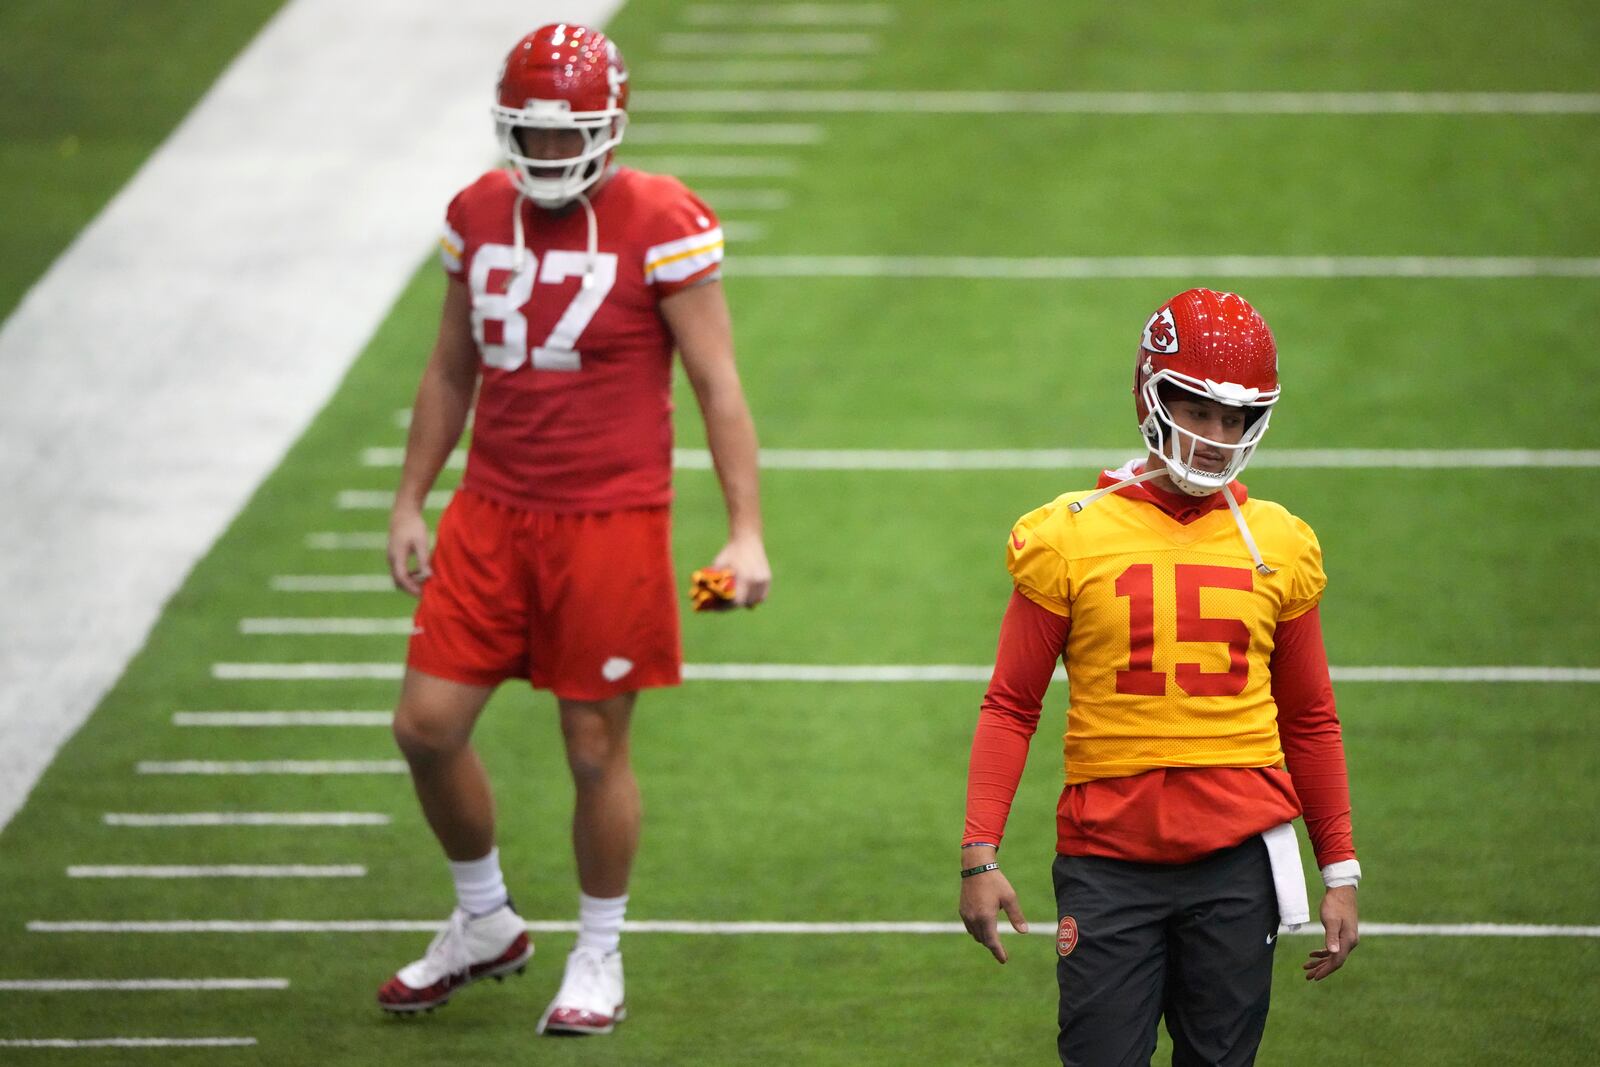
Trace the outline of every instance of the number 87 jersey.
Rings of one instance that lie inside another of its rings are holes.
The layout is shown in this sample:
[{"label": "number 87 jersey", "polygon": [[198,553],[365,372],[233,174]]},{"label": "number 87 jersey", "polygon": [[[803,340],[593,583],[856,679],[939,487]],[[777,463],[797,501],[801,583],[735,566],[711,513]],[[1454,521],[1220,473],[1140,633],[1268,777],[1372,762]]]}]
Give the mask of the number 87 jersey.
[{"label": "number 87 jersey", "polygon": [[671,361],[675,342],[659,310],[659,301],[681,289],[720,276],[724,238],[713,212],[676,179],[619,167],[592,195],[594,240],[587,211],[578,201],[552,212],[520,198],[508,171],[491,171],[453,198],[440,242],[442,263],[450,277],[470,287],[473,333],[481,358],[481,379],[464,487],[511,506],[547,511],[586,512],[666,505],[671,497]]},{"label": "number 87 jersey", "polygon": [[1071,703],[1064,746],[1067,784],[1132,775],[1163,767],[1270,767],[1283,763],[1269,669],[1277,623],[1303,615],[1317,605],[1326,584],[1318,541],[1309,526],[1275,503],[1250,499],[1237,481],[1232,487],[1272,574],[1259,573],[1227,508],[1215,508],[1185,523],[1137,497],[1137,490],[1120,491],[1075,514],[1067,505],[1090,494],[1070,493],[1020,519],[1011,532],[1007,563],[1019,592],[1046,609],[1071,620],[1065,653]]}]

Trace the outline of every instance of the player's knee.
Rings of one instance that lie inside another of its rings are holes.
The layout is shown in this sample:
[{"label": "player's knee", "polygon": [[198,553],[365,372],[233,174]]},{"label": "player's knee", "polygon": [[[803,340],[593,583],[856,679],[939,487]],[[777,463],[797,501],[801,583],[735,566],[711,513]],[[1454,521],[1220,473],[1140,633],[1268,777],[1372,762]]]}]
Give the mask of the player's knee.
[{"label": "player's knee", "polygon": [[460,730],[450,724],[416,714],[407,714],[403,711],[395,716],[392,726],[392,732],[397,745],[407,760],[414,764],[430,762],[458,750],[466,742],[466,738]]},{"label": "player's knee", "polygon": [[625,740],[616,737],[599,721],[591,717],[563,717],[562,727],[569,766],[575,782],[580,787],[597,783],[619,768],[626,766],[627,752]]}]

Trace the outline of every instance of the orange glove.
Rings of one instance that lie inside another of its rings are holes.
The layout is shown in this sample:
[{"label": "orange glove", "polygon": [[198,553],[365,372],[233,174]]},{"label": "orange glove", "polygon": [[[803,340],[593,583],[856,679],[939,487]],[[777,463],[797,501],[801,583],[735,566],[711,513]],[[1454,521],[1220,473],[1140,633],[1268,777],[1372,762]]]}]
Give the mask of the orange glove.
[{"label": "orange glove", "polygon": [[705,567],[695,570],[691,577],[690,597],[693,602],[695,612],[730,610],[734,605],[735,586],[733,572],[729,570]]}]

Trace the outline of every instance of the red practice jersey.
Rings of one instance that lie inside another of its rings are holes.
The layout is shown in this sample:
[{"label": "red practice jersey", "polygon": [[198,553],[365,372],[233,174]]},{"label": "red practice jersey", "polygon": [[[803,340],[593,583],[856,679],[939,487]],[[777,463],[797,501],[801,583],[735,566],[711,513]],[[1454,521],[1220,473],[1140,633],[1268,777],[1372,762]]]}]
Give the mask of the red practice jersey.
[{"label": "red practice jersey", "polygon": [[449,206],[441,246],[445,270],[471,287],[473,331],[483,363],[464,487],[513,507],[545,511],[591,512],[664,505],[671,499],[671,363],[674,341],[659,309],[660,300],[676,291],[719,274],[723,250],[722,233],[712,210],[675,178],[620,168],[591,198],[598,231],[597,254],[589,256],[588,218],[580,203],[552,213],[522,200],[523,250],[519,259],[513,225],[518,196],[508,171],[492,170],[458,194]]}]

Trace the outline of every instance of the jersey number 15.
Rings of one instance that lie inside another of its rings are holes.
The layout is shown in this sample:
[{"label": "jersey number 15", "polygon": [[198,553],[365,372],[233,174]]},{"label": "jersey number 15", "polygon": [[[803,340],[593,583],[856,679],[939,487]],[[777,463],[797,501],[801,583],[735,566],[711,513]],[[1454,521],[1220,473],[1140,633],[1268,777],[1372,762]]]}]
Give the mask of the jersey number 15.
[{"label": "jersey number 15", "polygon": [[[1254,572],[1247,568],[1178,564],[1173,568],[1176,597],[1176,639],[1183,643],[1226,643],[1229,654],[1229,670],[1222,672],[1206,672],[1199,663],[1177,662],[1174,673],[1178,687],[1191,696],[1236,696],[1243,692],[1248,682],[1250,630],[1240,619],[1206,617],[1201,614],[1200,594],[1203,587],[1250,591],[1253,587]],[[1154,670],[1154,565],[1137,563],[1127,568],[1115,581],[1116,596],[1129,598],[1129,669],[1116,671],[1116,693],[1128,695],[1165,696],[1168,674]]]}]

